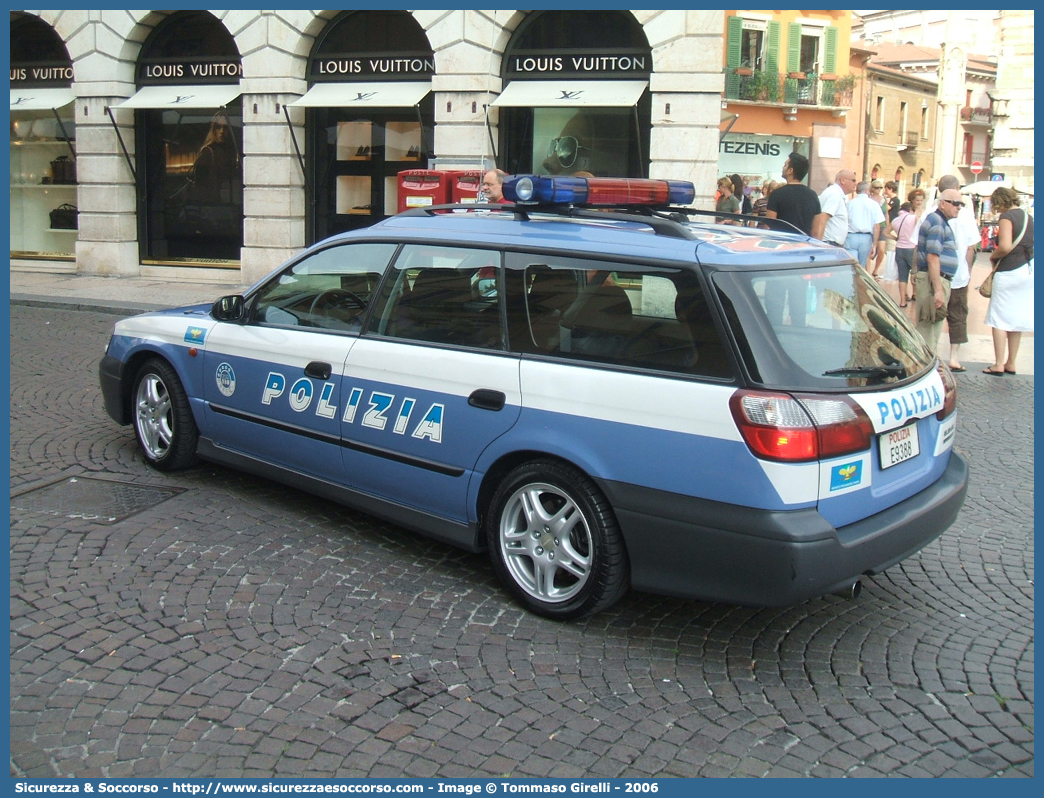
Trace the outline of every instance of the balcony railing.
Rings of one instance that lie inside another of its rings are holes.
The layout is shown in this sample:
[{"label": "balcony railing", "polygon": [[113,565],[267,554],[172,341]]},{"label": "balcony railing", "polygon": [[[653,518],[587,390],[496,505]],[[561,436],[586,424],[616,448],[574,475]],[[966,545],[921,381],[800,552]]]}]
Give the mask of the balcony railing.
[{"label": "balcony railing", "polygon": [[909,129],[904,132],[902,130],[899,135],[899,144],[909,148],[916,148],[920,140],[920,133],[916,130]]},{"label": "balcony railing", "polygon": [[985,124],[990,124],[992,117],[992,110],[988,107],[979,107],[975,108],[969,107],[964,107],[960,109],[960,118],[964,121]]},{"label": "balcony railing", "polygon": [[837,108],[851,107],[854,81],[852,77],[821,76],[810,73],[787,73],[783,74],[741,68],[733,70],[733,75],[726,75],[726,99],[785,105],[804,105]]}]

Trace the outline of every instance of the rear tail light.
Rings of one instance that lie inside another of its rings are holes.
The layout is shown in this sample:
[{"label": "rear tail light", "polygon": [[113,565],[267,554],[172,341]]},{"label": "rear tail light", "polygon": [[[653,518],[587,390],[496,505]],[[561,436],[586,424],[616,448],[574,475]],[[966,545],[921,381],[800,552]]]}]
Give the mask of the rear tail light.
[{"label": "rear tail light", "polygon": [[956,408],[956,382],[949,369],[940,362],[937,370],[942,380],[944,388],[944,401],[943,408],[935,416],[941,421],[954,412]]},{"label": "rear tail light", "polygon": [[745,441],[755,456],[764,459],[788,462],[799,462],[831,458],[864,451],[870,447],[873,434],[872,423],[861,407],[848,398],[809,394],[793,395],[740,390],[729,399],[732,415]]}]

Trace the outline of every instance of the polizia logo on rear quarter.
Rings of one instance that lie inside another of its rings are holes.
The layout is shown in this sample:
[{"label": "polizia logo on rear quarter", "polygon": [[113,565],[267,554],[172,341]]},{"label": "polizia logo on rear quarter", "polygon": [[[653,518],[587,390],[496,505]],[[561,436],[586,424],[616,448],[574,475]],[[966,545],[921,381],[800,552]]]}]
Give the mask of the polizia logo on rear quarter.
[{"label": "polizia logo on rear quarter", "polygon": [[[408,397],[398,400],[395,395],[371,390],[362,414],[358,412],[363,404],[364,388],[353,387],[349,392],[341,421],[351,425],[359,417],[361,425],[376,430],[385,431],[392,420],[391,432],[400,435],[409,433],[413,438],[441,443],[445,411],[445,405],[434,402],[411,429],[411,420],[415,415],[416,399]],[[287,381],[284,375],[277,372],[269,372],[261,398],[262,405],[270,405],[285,395],[291,409],[299,413],[307,412],[315,400],[315,415],[326,418],[336,418],[339,408],[334,403],[335,383],[325,382],[319,390],[317,399],[314,381],[302,376],[287,389]]]}]

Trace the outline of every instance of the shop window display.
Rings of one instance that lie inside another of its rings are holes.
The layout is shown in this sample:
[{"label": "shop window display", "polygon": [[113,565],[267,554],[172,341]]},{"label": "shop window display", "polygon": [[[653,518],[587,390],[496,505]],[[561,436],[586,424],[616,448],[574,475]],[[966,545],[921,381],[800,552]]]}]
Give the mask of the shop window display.
[{"label": "shop window display", "polygon": [[242,163],[242,125],[239,107],[223,109],[150,110],[145,112],[144,135],[148,152],[147,193],[150,209],[147,219],[150,258],[174,260],[183,259],[238,260],[242,244],[243,194]]},{"label": "shop window display", "polygon": [[75,128],[70,105],[56,113],[52,110],[12,111],[10,125],[11,144],[10,165],[10,248],[12,257],[56,259],[72,259],[77,235],[77,199],[74,144]]}]

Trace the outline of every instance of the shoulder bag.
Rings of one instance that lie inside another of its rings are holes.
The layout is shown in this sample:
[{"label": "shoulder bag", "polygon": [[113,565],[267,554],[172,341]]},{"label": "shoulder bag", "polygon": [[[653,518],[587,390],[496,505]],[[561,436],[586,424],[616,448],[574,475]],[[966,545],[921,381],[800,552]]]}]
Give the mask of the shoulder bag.
[{"label": "shoulder bag", "polygon": [[[991,272],[979,287],[978,290],[981,296],[989,299],[992,295],[992,287],[995,273],[999,262],[995,262]],[[1028,226],[1028,213],[1023,209],[1024,218],[1022,228],[1018,236],[1013,243],[1009,254],[1017,248],[1023,237]]]}]

